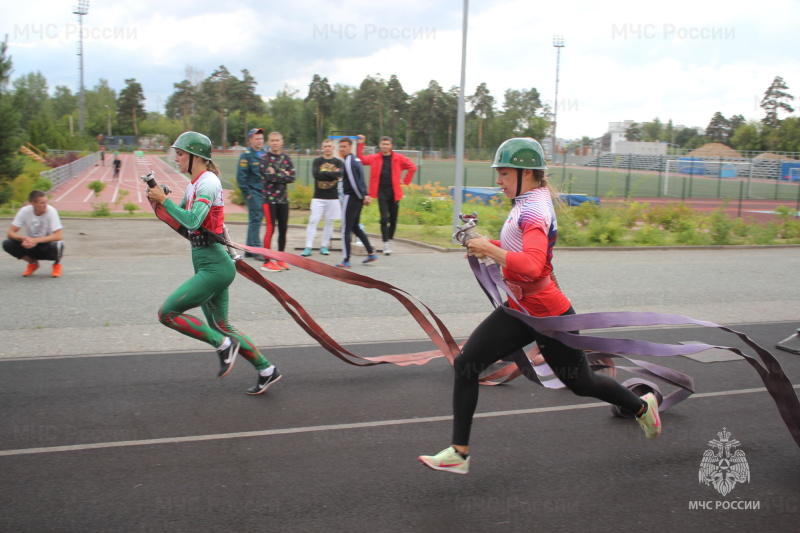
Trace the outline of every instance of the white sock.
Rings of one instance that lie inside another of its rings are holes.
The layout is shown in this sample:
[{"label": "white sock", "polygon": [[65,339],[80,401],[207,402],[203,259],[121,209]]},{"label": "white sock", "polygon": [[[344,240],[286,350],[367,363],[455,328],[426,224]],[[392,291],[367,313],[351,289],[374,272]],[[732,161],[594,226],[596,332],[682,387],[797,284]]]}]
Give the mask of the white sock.
[{"label": "white sock", "polygon": [[224,341],[223,342],[217,349],[217,351],[223,351],[229,347],[231,343],[231,341],[230,337],[225,337]]},{"label": "white sock", "polygon": [[273,374],[275,369],[274,365],[270,365],[270,366],[263,370],[259,371],[259,375],[265,377],[271,376]]}]

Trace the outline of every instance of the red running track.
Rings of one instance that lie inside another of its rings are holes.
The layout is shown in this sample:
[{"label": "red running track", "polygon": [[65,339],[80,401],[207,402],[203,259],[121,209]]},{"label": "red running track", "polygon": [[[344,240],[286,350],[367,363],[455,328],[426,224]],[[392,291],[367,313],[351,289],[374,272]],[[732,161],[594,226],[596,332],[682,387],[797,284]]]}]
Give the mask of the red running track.
[{"label": "red running track", "polygon": [[[113,158],[107,156],[105,166],[96,165],[87,169],[50,191],[50,204],[60,211],[87,212],[92,210],[96,204],[106,203],[110,212],[125,212],[124,205],[131,202],[136,204],[139,208],[138,212],[152,212],[146,197],[146,186],[140,177],[153,170],[158,183],[168,185],[173,191],[171,197],[176,203],[180,200],[189,181],[187,176],[176,171],[158,156],[146,155],[139,157],[134,154],[123,153],[118,156],[122,162],[119,180],[113,180]],[[225,201],[225,213],[246,213],[246,208],[234,204],[231,200],[232,191],[226,189],[224,193]],[[96,179],[107,185],[98,196],[87,186]]]}]

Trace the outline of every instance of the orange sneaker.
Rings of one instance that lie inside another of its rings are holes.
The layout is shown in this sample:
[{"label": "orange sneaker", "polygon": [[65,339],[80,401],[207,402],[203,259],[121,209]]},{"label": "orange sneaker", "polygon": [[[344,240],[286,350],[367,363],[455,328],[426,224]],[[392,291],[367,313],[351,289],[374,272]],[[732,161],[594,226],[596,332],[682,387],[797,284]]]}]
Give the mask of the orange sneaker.
[{"label": "orange sneaker", "polygon": [[29,263],[27,268],[25,272],[23,273],[23,277],[28,277],[32,275],[39,267],[39,263],[37,262],[33,262],[35,263]]},{"label": "orange sneaker", "polygon": [[279,266],[274,262],[270,261],[264,263],[261,267],[262,272],[263,271],[275,271],[277,272],[285,270]]},{"label": "orange sneaker", "polygon": [[276,262],[278,266],[285,270],[289,270],[290,268],[288,264],[284,261],[277,260]]},{"label": "orange sneaker", "polygon": [[60,264],[54,264],[53,267],[51,276],[55,278],[61,277],[62,271],[62,265]]}]

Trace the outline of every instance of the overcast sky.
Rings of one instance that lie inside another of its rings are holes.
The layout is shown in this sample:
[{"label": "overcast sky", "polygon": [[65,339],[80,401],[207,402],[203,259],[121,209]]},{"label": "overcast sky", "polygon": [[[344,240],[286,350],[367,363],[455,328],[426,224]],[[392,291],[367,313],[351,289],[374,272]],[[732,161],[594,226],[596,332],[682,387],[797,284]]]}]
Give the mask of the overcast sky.
[{"label": "overcast sky", "polygon": [[[762,0],[756,3],[704,0],[590,2],[586,0],[535,2],[528,0],[471,0],[469,6],[466,95],[485,81],[500,108],[505,90],[536,87],[546,103],[555,103],[556,55],[552,36],[563,35],[566,46],[561,49],[558,116],[558,137],[601,136],[610,122],[629,119],[641,122],[659,118],[664,122],[705,127],[715,111],[757,120],[764,117],[758,103],[775,76],[782,76],[793,94],[800,96],[800,2],[789,0]],[[92,1],[84,18],[85,84],[92,89],[102,77],[119,91],[127,78],[136,78],[144,88],[147,111],[161,110],[175,83],[184,80],[188,65],[206,77],[223,63],[237,77],[246,67],[258,82],[257,92],[268,99],[288,84],[305,97],[312,76],[317,73],[335,83],[357,86],[368,75],[397,76],[408,94],[426,87],[433,78],[446,90],[460,84],[462,1],[403,0],[395,3],[360,0],[301,0],[281,3],[208,0],[139,1],[131,2]],[[35,0],[4,5],[0,34],[8,36],[15,77],[39,70],[47,78],[51,92],[57,84],[79,89],[76,0]]]}]

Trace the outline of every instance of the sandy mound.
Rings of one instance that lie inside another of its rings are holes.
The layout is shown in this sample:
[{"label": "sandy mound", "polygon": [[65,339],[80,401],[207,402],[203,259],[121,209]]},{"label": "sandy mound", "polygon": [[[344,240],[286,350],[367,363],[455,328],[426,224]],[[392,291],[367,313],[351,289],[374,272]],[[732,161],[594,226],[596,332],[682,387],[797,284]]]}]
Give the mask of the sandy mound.
[{"label": "sandy mound", "polygon": [[737,151],[721,143],[709,143],[689,153],[683,157],[700,158],[742,158],[743,156]]}]

